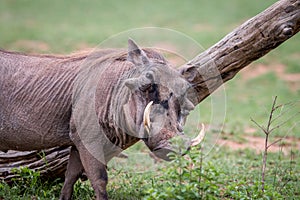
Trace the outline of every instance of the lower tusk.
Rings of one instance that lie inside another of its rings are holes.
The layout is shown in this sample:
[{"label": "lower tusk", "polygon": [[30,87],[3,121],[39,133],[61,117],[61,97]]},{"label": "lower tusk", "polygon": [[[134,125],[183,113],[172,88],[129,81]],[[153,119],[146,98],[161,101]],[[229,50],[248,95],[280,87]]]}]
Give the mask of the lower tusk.
[{"label": "lower tusk", "polygon": [[201,143],[204,138],[205,134],[205,127],[203,123],[202,122],[202,127],[200,132],[197,137],[191,140],[191,146],[195,146]]},{"label": "lower tusk", "polygon": [[151,107],[153,103],[153,101],[152,101],[148,103],[144,111],[143,120],[144,127],[147,132],[149,133],[150,131],[150,122],[151,124],[150,119],[150,117]]}]

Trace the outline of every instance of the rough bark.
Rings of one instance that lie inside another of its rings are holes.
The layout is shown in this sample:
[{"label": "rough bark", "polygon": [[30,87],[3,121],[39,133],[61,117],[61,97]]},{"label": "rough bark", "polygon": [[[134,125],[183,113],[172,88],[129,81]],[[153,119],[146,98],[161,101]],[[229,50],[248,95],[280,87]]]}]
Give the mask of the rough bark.
[{"label": "rough bark", "polygon": [[204,99],[208,96],[221,85],[235,76],[240,70],[259,58],[263,56],[297,33],[300,28],[300,0],[280,0],[256,16],[250,19],[230,33],[216,44],[205,51],[183,66],[182,65],[181,71],[187,80],[193,84],[196,94],[191,97],[195,105],[199,104]]},{"label": "rough bark", "polygon": [[[192,101],[197,105],[221,85],[235,76],[241,69],[245,67],[253,61],[263,56],[294,35],[300,30],[300,0],[280,0],[261,13],[246,22],[226,36],[216,44],[196,57],[185,65],[181,67],[181,71],[188,81],[193,84],[197,95],[193,97]],[[10,151],[7,153],[0,153],[0,180],[10,181],[12,178],[18,176],[11,172],[11,169],[20,166],[26,166],[32,169],[40,171],[42,177],[46,178],[63,177],[66,167],[69,155],[69,147],[58,147],[42,151],[36,151],[24,152]]]},{"label": "rough bark", "polygon": [[14,173],[11,169],[17,168],[21,166],[27,167],[30,169],[36,170],[40,172],[42,178],[47,179],[55,179],[59,177],[63,178],[68,163],[70,147],[57,147],[41,151],[28,151],[24,152],[16,151],[8,151],[7,153],[1,152],[0,155],[0,180],[3,180],[7,182],[11,182],[12,178],[18,178],[18,174]]}]

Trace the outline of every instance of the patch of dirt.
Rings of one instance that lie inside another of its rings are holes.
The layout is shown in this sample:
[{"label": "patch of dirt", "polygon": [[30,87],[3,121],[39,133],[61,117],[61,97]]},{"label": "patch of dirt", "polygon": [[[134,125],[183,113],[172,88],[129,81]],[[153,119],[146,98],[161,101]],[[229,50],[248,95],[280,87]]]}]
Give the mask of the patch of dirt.
[{"label": "patch of dirt", "polygon": [[284,81],[288,84],[291,91],[295,92],[299,90],[300,90],[300,73],[286,73],[284,65],[280,64],[265,65],[263,64],[253,64],[248,67],[244,68],[241,72],[242,79],[246,81],[250,80],[270,72],[274,72],[278,78],[279,78]]},{"label": "patch of dirt", "polygon": [[10,48],[15,49],[20,49],[26,52],[31,53],[41,52],[45,52],[49,51],[50,48],[48,44],[44,42],[40,41],[30,40],[17,40],[17,41],[11,44],[10,47]]},{"label": "patch of dirt", "polygon": [[[265,150],[264,149],[265,143],[265,138],[262,137],[254,136],[247,135],[242,138],[246,141],[244,142],[237,142],[233,140],[233,136],[229,136],[224,139],[219,139],[216,143],[220,146],[225,146],[233,150],[253,149],[256,153],[260,153]],[[283,138],[277,138],[272,140],[268,142],[268,144],[272,144],[272,142],[278,141],[278,142],[270,146],[268,150],[270,152],[277,152],[281,151],[285,154],[283,155],[288,155],[291,151],[292,149],[296,150],[294,149],[300,150],[300,139],[299,139],[292,137],[287,137]]]},{"label": "patch of dirt", "polygon": [[84,42],[80,42],[76,44],[75,45],[75,51],[79,51],[92,50],[96,47],[94,46],[93,46],[90,44]]},{"label": "patch of dirt", "polygon": [[300,53],[293,53],[291,56],[292,59],[296,59],[296,60],[300,59]]},{"label": "patch of dirt", "polygon": [[193,26],[193,30],[197,32],[208,31],[214,31],[215,29],[214,27],[208,24],[196,24]]}]

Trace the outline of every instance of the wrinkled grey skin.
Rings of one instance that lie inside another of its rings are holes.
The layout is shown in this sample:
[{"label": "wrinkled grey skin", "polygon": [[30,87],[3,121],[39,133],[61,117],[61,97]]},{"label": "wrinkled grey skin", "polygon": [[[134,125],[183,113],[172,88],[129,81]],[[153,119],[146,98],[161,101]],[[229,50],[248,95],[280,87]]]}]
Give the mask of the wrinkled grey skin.
[{"label": "wrinkled grey skin", "polygon": [[[15,150],[24,151],[45,149],[57,146],[72,146],[64,185],[62,189],[60,199],[71,199],[74,184],[81,174],[85,171],[95,191],[96,199],[107,199],[106,187],[107,183],[106,162],[110,160],[112,156],[117,155],[119,151],[114,152],[104,161],[97,159],[84,143],[85,136],[80,133],[76,121],[76,114],[74,110],[74,83],[81,70],[80,65],[89,55],[84,53],[71,56],[30,56],[22,54],[0,51],[0,136],[1,140],[0,151]],[[169,160],[167,154],[175,150],[170,141],[171,138],[181,138],[188,149],[189,142],[183,135],[182,127],[186,117],[193,106],[185,96],[189,85],[177,71],[173,70],[162,56],[153,50],[140,50],[133,41],[129,40],[129,52],[123,52],[111,50],[100,51],[92,55],[93,67],[102,70],[101,77],[95,83],[95,111],[99,128],[99,136],[105,136],[110,143],[123,150],[142,139],[145,143],[158,157]],[[143,124],[143,113],[146,106],[151,101],[153,101],[150,117],[151,124],[150,133],[146,131]]]}]

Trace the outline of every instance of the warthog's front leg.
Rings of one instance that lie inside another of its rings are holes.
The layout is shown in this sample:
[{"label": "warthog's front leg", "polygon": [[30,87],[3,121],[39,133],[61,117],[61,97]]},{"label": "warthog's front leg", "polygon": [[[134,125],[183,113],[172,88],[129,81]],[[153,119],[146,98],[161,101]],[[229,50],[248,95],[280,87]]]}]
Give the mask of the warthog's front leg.
[{"label": "warthog's front leg", "polygon": [[80,158],[79,154],[76,148],[77,147],[72,147],[70,153],[70,157],[68,163],[67,170],[65,176],[65,181],[61,192],[60,199],[61,200],[67,200],[71,199],[72,194],[73,190],[73,187],[75,183],[84,171]]},{"label": "warthog's front leg", "polygon": [[90,181],[95,192],[97,200],[107,200],[108,198],[106,190],[106,186],[108,181],[106,169],[106,166],[103,164],[93,156],[83,147],[79,148],[79,152],[81,161],[88,178]]}]

